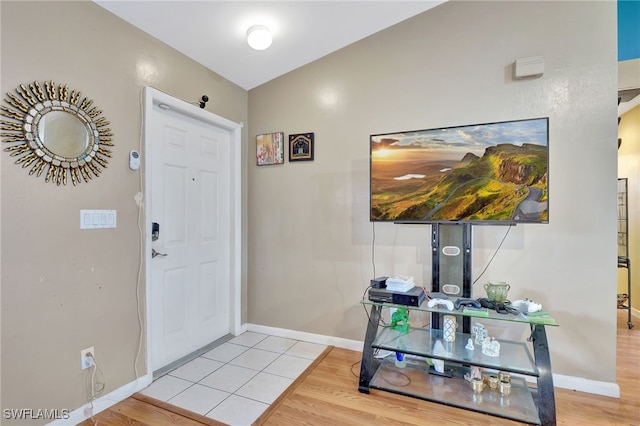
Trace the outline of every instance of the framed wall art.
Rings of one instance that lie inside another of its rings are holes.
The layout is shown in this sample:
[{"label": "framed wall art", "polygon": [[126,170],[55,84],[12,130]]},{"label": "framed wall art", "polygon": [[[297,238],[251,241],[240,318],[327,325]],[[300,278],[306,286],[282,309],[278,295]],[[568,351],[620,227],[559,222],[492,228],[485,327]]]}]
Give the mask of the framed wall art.
[{"label": "framed wall art", "polygon": [[289,162],[298,161],[314,161],[314,133],[310,133],[292,134],[289,135]]},{"label": "framed wall art", "polygon": [[260,134],[256,136],[256,143],[257,155],[256,160],[258,166],[264,165],[283,164],[284,162],[284,132],[276,132],[272,133]]}]

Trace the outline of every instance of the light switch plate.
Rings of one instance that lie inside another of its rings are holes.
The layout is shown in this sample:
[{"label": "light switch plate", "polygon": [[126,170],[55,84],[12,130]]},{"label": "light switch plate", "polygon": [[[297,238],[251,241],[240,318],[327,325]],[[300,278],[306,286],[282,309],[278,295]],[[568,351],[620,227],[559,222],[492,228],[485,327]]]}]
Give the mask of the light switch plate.
[{"label": "light switch plate", "polygon": [[117,224],[117,210],[88,210],[82,209],[80,212],[80,229],[101,229],[116,228]]}]

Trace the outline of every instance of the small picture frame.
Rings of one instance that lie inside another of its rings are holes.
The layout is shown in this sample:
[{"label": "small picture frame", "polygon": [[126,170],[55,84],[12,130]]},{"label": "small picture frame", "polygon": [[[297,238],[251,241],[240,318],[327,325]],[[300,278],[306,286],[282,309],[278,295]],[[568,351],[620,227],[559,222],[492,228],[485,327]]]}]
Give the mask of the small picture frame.
[{"label": "small picture frame", "polygon": [[273,132],[275,133],[258,134],[256,137],[256,162],[258,166],[266,165],[283,164],[284,162],[284,132]]},{"label": "small picture frame", "polygon": [[291,134],[289,136],[289,162],[300,161],[314,161],[314,132],[307,132],[309,133]]}]

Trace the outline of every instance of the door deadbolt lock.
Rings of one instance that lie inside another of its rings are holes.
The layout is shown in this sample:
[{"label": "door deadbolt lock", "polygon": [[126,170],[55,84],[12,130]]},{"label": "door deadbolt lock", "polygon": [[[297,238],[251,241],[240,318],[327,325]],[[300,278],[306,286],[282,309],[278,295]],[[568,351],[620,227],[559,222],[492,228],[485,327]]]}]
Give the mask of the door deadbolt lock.
[{"label": "door deadbolt lock", "polygon": [[152,241],[157,241],[159,238],[160,228],[159,223],[155,222],[153,222],[152,225]]}]

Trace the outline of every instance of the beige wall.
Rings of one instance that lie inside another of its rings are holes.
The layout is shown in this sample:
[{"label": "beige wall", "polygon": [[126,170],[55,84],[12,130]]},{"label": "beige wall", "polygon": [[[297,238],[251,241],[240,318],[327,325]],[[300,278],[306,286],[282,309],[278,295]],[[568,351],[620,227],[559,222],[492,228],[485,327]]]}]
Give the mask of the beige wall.
[{"label": "beige wall", "polygon": [[[632,266],[631,271],[632,275],[631,282],[632,306],[636,311],[640,310],[640,272],[636,265],[640,265],[640,106],[637,106],[621,116],[618,135],[622,140],[622,144],[618,151],[618,177],[627,179],[628,190],[629,240],[629,258]],[[628,278],[626,269],[620,269],[618,275],[618,293],[628,293]]]},{"label": "beige wall", "polygon": [[[138,211],[134,198],[140,188],[140,173],[128,170],[128,152],[139,147],[141,120],[141,92],[143,86],[150,85],[182,99],[197,100],[205,93],[211,98],[206,109],[236,122],[247,122],[247,92],[117,18],[91,2],[15,2],[1,1],[2,95],[13,91],[20,84],[48,80],[64,83],[90,97],[103,112],[115,134],[115,144],[109,166],[98,179],[76,186],[56,187],[30,175],[23,169],[14,165],[7,153],[1,153],[2,181],[2,408],[41,408],[76,409],[86,401],[86,374],[80,368],[80,350],[93,345],[106,382],[105,394],[135,380],[134,361],[138,347],[139,331],[136,303],[136,283],[139,265]],[[79,230],[79,209],[117,209],[117,228],[112,230]],[[138,370],[145,374],[144,347]],[[144,304],[144,281],[140,293]]]},{"label": "beige wall", "polygon": [[[493,278],[511,283],[511,299],[529,297],[543,303],[557,318],[561,327],[548,331],[554,373],[615,383],[615,362],[616,198],[616,95],[617,91],[616,6],[611,2],[455,2],[449,2],[249,91],[249,152],[255,151],[255,134],[266,132],[315,132],[316,146],[315,161],[258,167],[249,160],[249,322],[363,341],[366,317],[359,302],[373,275],[410,274],[427,286],[431,280],[429,227],[369,223],[369,134],[545,116],[550,116],[550,224],[515,226],[487,271],[474,288],[475,297],[483,296],[482,283]],[[484,268],[506,232],[504,227],[474,227],[474,278]],[[510,77],[515,58],[544,55],[545,75],[537,80],[515,81]],[[375,274],[371,262],[375,228]]]},{"label": "beige wall", "polygon": [[[372,226],[368,221],[368,134],[549,115],[551,122],[551,224],[515,227],[481,281],[500,278],[513,284],[512,297],[530,296],[544,303],[558,318],[562,326],[549,332],[554,372],[610,382],[615,381],[615,306],[600,300],[613,300],[615,271],[615,222],[616,148],[601,141],[615,140],[616,66],[615,3],[453,2],[380,33],[249,92],[251,124],[242,141],[249,137],[247,181],[249,237],[248,301],[243,306],[243,317],[252,323],[362,340],[366,318],[358,302],[372,277]],[[56,187],[29,176],[4,153],[0,157],[2,184],[2,293],[2,407],[77,408],[85,401],[85,378],[79,367],[79,350],[93,345],[107,382],[107,392],[135,379],[133,364],[139,341],[135,291],[139,254],[134,196],[140,189],[138,173],[127,170],[127,153],[138,146],[141,87],[148,84],[188,101],[209,94],[208,110],[234,121],[247,123],[247,93],[89,2],[1,2],[1,93],[12,91],[18,84],[53,79],[83,91],[100,106],[117,136],[113,159],[102,177],[78,187]],[[427,285],[430,278],[429,227],[381,224],[375,225],[375,275],[408,272]],[[316,132],[317,145],[315,161],[256,168],[254,134],[271,131]],[[474,273],[478,274],[498,246],[505,229],[489,227],[474,229]],[[79,209],[117,209],[119,228],[109,231],[79,231]],[[544,55],[547,71],[542,79],[515,82],[510,78],[512,62],[519,56]]]}]

